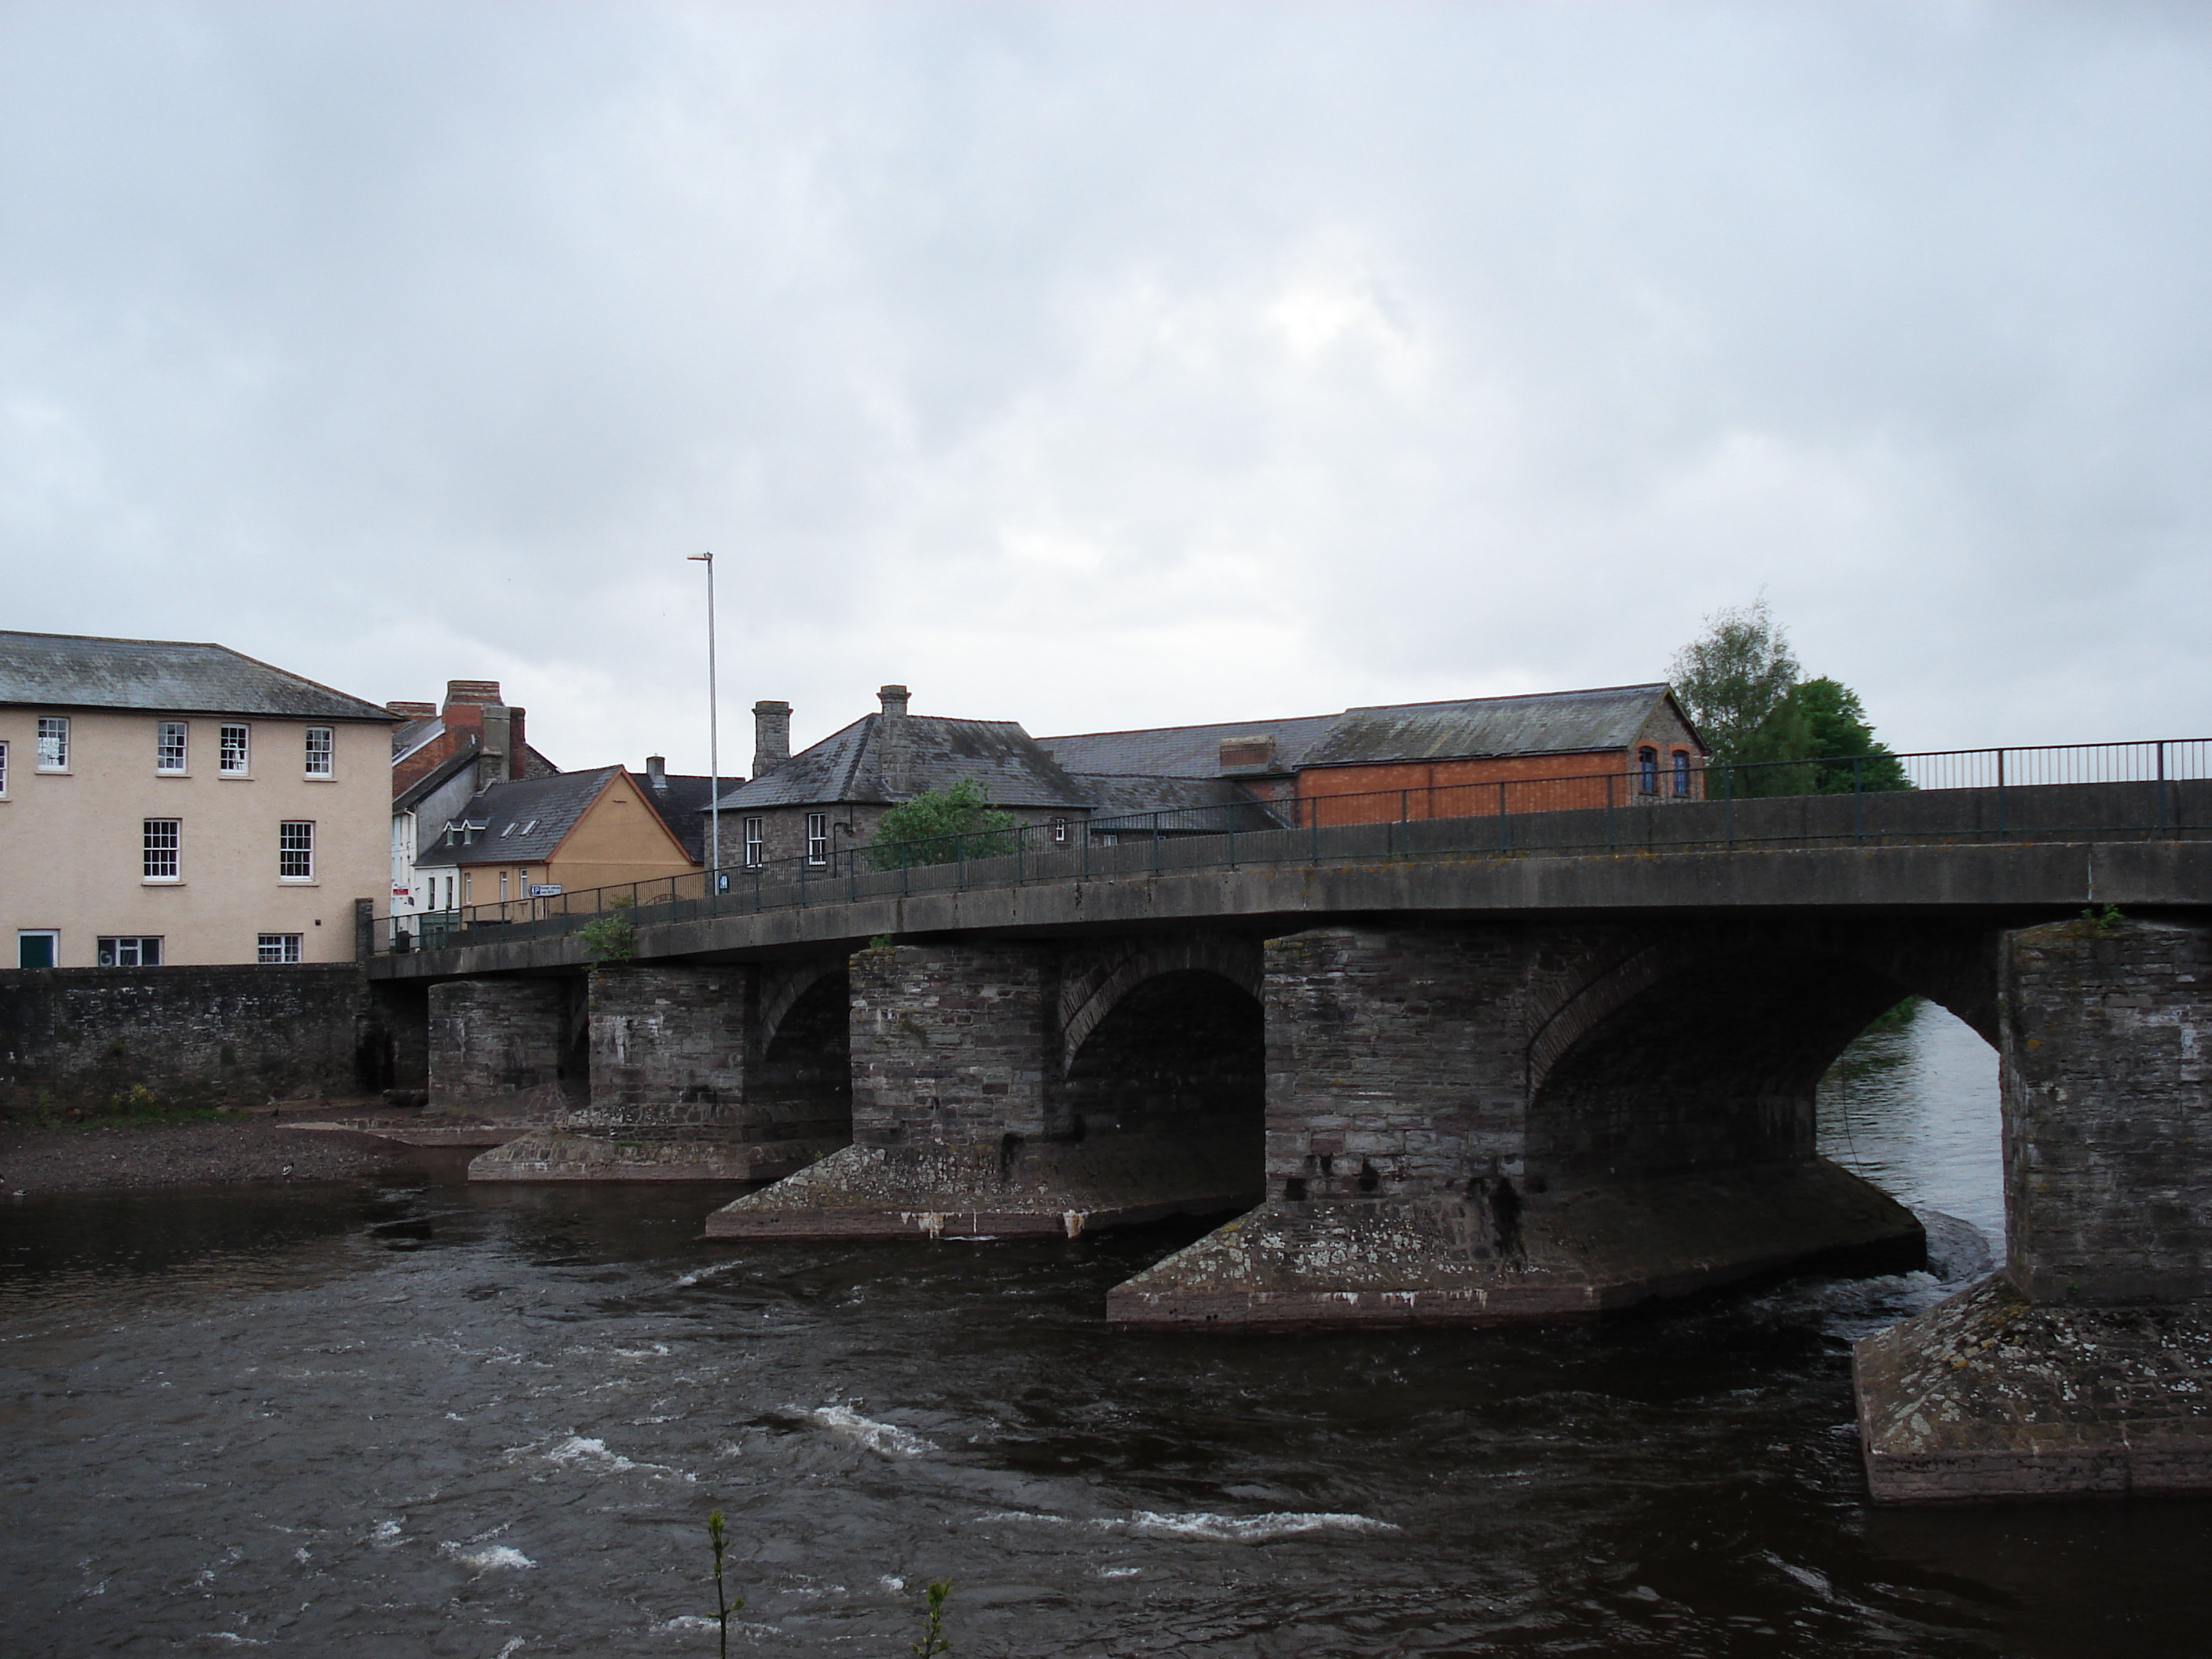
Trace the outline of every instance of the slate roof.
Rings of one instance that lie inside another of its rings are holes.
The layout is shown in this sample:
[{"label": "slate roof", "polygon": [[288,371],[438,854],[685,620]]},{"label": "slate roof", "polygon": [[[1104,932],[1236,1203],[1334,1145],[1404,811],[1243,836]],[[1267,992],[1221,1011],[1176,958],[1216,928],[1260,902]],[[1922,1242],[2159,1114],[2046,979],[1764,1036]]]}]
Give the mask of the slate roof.
[{"label": "slate roof", "polygon": [[1290,769],[1303,763],[1307,753],[1327,736],[1343,715],[1322,715],[1040,738],[1035,741],[1060,766],[1074,774],[1141,777],[1213,778],[1219,775],[1219,744],[1225,738],[1267,734],[1275,740],[1276,769]]},{"label": "slate roof", "polygon": [[1585,690],[1348,709],[1325,739],[1306,756],[1304,765],[1320,766],[1529,754],[1570,753],[1621,749],[1632,743],[1670,691],[1664,683]]},{"label": "slate roof", "polygon": [[395,812],[411,810],[431,793],[448,781],[459,771],[475,767],[477,753],[473,746],[461,748],[394,797],[393,806]]},{"label": "slate roof", "polygon": [[417,867],[541,862],[550,857],[577,820],[606,786],[626,769],[618,765],[545,777],[499,781],[474,794],[458,818],[483,823],[486,827],[472,844],[463,844],[445,830],[416,858]]},{"label": "slate roof", "polygon": [[1233,780],[1118,776],[1078,774],[1077,778],[1089,794],[1095,809],[1091,823],[1109,826],[1115,818],[1141,819],[1156,811],[1171,815],[1163,824],[1164,830],[1233,829],[1242,831],[1279,827],[1279,820],[1243,787]]},{"label": "slate roof", "polygon": [[902,775],[887,784],[881,743],[883,715],[866,715],[763,775],[723,794],[723,811],[806,804],[891,804],[973,777],[994,806],[1085,806],[1090,803],[1082,787],[1016,723],[908,714]]},{"label": "slate roof", "polygon": [[[694,860],[704,864],[708,832],[706,810],[711,803],[714,780],[707,775],[665,775],[665,789],[655,789],[647,777],[641,775],[636,778],[641,798],[651,805]],[[726,856],[738,828],[732,822],[723,825],[723,848]],[[732,781],[726,775],[723,781],[726,787]]]},{"label": "slate roof", "polygon": [[394,722],[397,718],[381,706],[341,692],[213,643],[131,640],[0,630],[0,703],[319,720]]}]

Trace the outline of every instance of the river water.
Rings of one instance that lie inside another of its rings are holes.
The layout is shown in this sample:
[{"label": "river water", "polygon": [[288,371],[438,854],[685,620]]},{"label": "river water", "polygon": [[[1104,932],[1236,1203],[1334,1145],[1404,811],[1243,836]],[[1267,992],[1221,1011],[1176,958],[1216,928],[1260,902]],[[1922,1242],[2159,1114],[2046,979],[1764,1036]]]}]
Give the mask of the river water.
[{"label": "river water", "polygon": [[[2198,1655],[2212,1650],[2212,1504],[2091,1504],[1944,1513],[1876,1511],[1866,1504],[1851,1430],[1847,1341],[1942,1294],[1933,1276],[1797,1284],[1712,1297],[1590,1328],[1252,1340],[1127,1338],[1102,1328],[1106,1290],[1193,1234],[1189,1228],[1054,1243],[701,1244],[693,1241],[712,1191],[468,1188],[453,1163],[382,1188],[66,1199],[0,1206],[0,1346],[7,1417],[0,1650],[12,1656],[218,1651],[381,1656],[705,1655],[714,1651],[702,1517],[728,1512],[737,1652],[896,1656],[918,1638],[924,1582],[948,1577],[954,1655]],[[1994,1056],[1949,1016],[1926,1008],[1905,1030],[1863,1038],[1823,1091],[1827,1146],[1907,1199],[1998,1230]]]}]

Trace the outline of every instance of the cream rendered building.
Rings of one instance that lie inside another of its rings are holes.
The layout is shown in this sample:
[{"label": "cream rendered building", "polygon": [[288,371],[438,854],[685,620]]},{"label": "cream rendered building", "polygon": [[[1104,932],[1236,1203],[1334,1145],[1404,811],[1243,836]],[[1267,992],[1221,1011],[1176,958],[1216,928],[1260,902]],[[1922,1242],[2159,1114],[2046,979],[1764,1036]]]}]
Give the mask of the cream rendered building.
[{"label": "cream rendered building", "polygon": [[136,641],[0,631],[0,945],[2,967],[94,967],[350,961],[356,954],[356,902],[380,896],[389,876],[390,771],[388,711],[214,644]]}]

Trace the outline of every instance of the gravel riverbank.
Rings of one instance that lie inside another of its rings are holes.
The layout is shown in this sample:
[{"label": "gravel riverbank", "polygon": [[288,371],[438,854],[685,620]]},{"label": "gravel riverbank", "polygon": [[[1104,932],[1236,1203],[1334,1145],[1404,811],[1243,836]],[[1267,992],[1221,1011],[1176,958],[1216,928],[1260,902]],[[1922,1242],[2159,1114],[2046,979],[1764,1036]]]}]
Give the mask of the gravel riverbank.
[{"label": "gravel riverbank", "polygon": [[151,1188],[251,1182],[355,1179],[382,1173],[409,1162],[407,1149],[370,1135],[337,1130],[303,1132],[261,1119],[143,1125],[49,1127],[0,1123],[0,1197],[52,1192]]}]

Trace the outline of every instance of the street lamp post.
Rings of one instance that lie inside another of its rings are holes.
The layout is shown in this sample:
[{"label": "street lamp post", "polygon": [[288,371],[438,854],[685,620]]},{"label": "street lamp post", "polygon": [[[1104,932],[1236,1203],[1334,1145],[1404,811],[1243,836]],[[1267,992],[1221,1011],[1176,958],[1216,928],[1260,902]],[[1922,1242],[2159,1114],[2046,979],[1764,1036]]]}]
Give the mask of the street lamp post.
[{"label": "street lamp post", "polygon": [[688,562],[702,562],[707,567],[710,744],[710,793],[708,866],[710,894],[719,890],[720,878],[719,810],[720,791],[719,750],[719,707],[715,622],[714,556],[711,551],[688,556]]}]

